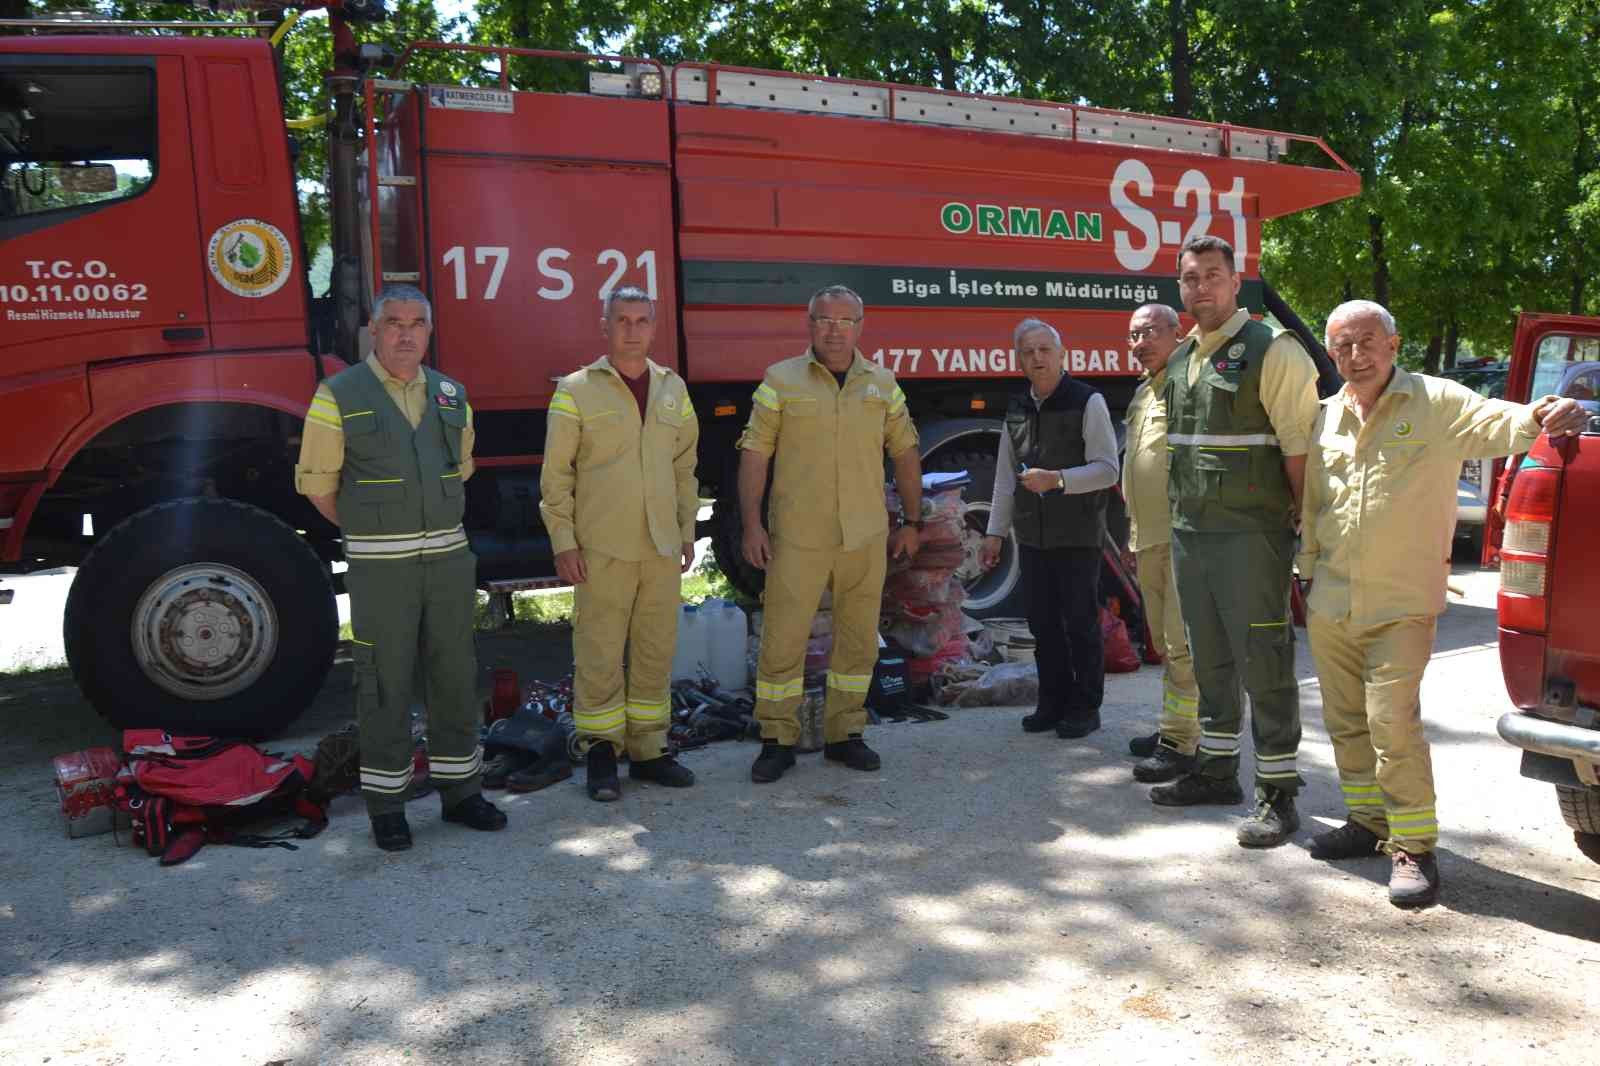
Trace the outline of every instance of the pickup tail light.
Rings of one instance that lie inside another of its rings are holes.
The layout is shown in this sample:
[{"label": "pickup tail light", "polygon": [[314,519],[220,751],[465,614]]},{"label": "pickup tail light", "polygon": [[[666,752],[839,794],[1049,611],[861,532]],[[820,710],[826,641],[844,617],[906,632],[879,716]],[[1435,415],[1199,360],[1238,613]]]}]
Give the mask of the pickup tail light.
[{"label": "pickup tail light", "polygon": [[1546,629],[1548,613],[1549,554],[1561,485],[1562,471],[1556,468],[1528,465],[1518,472],[1506,509],[1506,522],[1502,545],[1501,583],[1498,598],[1499,625],[1505,629],[1542,634]]}]

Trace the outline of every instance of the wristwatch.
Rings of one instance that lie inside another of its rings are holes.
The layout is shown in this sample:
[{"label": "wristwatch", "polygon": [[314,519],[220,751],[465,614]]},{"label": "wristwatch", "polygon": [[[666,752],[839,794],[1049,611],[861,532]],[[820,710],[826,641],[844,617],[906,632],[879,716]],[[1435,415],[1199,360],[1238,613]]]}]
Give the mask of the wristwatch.
[{"label": "wristwatch", "polygon": [[909,520],[903,513],[901,516],[901,525],[914,528],[920,533],[923,529],[926,521],[921,519],[913,520]]}]

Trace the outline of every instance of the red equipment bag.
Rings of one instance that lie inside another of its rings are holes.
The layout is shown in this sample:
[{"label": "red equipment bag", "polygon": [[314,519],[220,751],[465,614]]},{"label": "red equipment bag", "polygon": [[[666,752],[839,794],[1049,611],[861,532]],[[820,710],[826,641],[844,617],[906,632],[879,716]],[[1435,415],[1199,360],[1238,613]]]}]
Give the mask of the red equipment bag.
[{"label": "red equipment bag", "polygon": [[[292,839],[310,839],[327,825],[326,811],[303,794],[315,770],[311,761],[300,755],[279,756],[243,742],[207,737],[174,736],[158,729],[125,730],[124,747],[129,764],[119,777],[119,800],[133,818],[135,839],[166,866],[183,862],[207,843],[295,849]],[[291,810],[306,820],[300,827],[269,836],[236,833],[229,823],[283,813]]]},{"label": "red equipment bag", "polygon": [[1104,649],[1105,669],[1107,673],[1136,672],[1140,666],[1139,656],[1135,653],[1125,622],[1107,608],[1101,607],[1101,621]]}]

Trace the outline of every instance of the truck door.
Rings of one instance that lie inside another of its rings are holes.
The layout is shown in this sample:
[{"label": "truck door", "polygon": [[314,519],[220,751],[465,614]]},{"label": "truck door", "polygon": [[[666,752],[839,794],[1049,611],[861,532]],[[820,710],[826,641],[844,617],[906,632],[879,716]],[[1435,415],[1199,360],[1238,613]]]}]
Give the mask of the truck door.
[{"label": "truck door", "polygon": [[[1508,401],[1526,403],[1539,396],[1554,394],[1585,400],[1600,399],[1600,318],[1526,313],[1519,316],[1505,396]],[[1520,457],[1494,462],[1494,492],[1486,520],[1481,561],[1486,565],[1498,561],[1504,524],[1504,508]]]},{"label": "truck door", "polygon": [[185,77],[180,57],[17,52],[0,55],[0,320],[0,361],[9,375],[49,372],[105,359],[172,354],[207,347],[208,321],[197,225]]}]

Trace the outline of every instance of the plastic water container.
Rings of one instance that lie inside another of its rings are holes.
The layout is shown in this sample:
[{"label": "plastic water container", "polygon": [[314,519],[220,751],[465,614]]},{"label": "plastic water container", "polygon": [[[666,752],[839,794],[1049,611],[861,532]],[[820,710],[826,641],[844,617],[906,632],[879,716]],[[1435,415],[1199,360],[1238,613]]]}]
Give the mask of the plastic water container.
[{"label": "plastic water container", "polygon": [[709,599],[701,605],[701,613],[705,619],[708,654],[708,669],[715,676],[720,687],[733,691],[743,689],[749,682],[747,653],[748,633],[747,621],[744,611],[735,604],[719,599]]},{"label": "plastic water container", "polygon": [[680,607],[676,642],[671,669],[671,680],[698,680],[703,670],[711,672],[706,614],[695,605],[685,604]]}]

